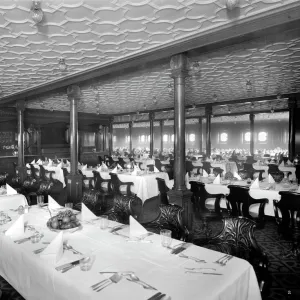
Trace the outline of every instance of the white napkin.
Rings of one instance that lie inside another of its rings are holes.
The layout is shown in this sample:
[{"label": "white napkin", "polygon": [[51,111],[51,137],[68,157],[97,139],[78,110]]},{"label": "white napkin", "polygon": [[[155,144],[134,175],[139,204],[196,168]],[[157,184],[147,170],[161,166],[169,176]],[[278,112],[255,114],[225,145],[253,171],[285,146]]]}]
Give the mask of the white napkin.
[{"label": "white napkin", "polygon": [[9,228],[5,233],[6,236],[20,236],[24,234],[24,214],[22,214]]},{"label": "white napkin", "polygon": [[282,167],[286,166],[285,165],[283,160],[282,163],[279,165]]},{"label": "white napkin", "polygon": [[51,242],[44,250],[40,255],[40,258],[47,260],[48,263],[52,264],[56,264],[60,259],[63,255],[63,231],[57,234],[57,235]]},{"label": "white napkin", "polygon": [[242,179],[238,173],[236,172],[234,172],[234,177],[238,179],[238,180],[242,180]]},{"label": "white napkin", "polygon": [[116,175],[117,171],[117,167],[115,167],[111,172],[111,173],[115,173]]},{"label": "white napkin", "polygon": [[136,176],[137,176],[137,169],[133,169],[135,170],[131,172],[131,175]]},{"label": "white napkin", "polygon": [[259,184],[259,180],[257,177],[256,179],[252,184],[250,187],[250,189],[259,189],[260,188]]},{"label": "white napkin", "polygon": [[63,166],[63,165],[61,161],[57,166],[57,167],[62,168]]},{"label": "white napkin", "polygon": [[8,184],[6,184],[6,187],[7,195],[14,195],[18,194],[17,191]]},{"label": "white napkin", "polygon": [[130,217],[129,221],[130,225],[130,236],[133,237],[137,237],[142,235],[147,234],[148,231],[138,222],[131,216]]},{"label": "white napkin", "polygon": [[60,163],[61,162],[58,158],[57,161],[57,163]]},{"label": "white napkin", "polygon": [[137,165],[135,165],[134,168],[135,170],[140,171],[141,171],[140,167]]},{"label": "white napkin", "polygon": [[97,218],[95,214],[88,209],[84,203],[82,203],[81,212],[81,219],[82,221],[86,221]]},{"label": "white napkin", "polygon": [[60,206],[49,194],[48,196],[48,208],[51,209],[55,209],[62,208],[62,206]]},{"label": "white napkin", "polygon": [[70,162],[67,160],[66,159],[67,165],[70,165]]},{"label": "white napkin", "polygon": [[40,159],[36,162],[36,163],[40,165],[43,163]]},{"label": "white napkin", "polygon": [[213,184],[221,184],[220,176],[218,173],[218,176],[214,179]]},{"label": "white napkin", "polygon": [[78,166],[81,166],[80,162],[78,162]]},{"label": "white napkin", "polygon": [[123,168],[118,164],[117,163],[117,168],[121,170],[123,170]]},{"label": "white napkin", "polygon": [[87,169],[87,164],[83,166],[82,166],[81,170],[84,171]]},{"label": "white napkin", "polygon": [[271,184],[275,183],[275,182],[271,174],[269,174],[268,177],[268,182]]},{"label": "white napkin", "polygon": [[208,177],[208,173],[203,169],[203,177]]},{"label": "white napkin", "polygon": [[100,173],[101,171],[102,173],[102,166],[99,167],[95,170]]},{"label": "white napkin", "polygon": [[104,163],[103,161],[102,164],[100,168],[103,172],[108,171],[108,168]]},{"label": "white napkin", "polygon": [[29,166],[31,165],[27,163],[26,166],[26,168],[32,168]]},{"label": "white napkin", "polygon": [[154,173],[159,173],[160,172],[156,167],[155,165],[154,167]]},{"label": "white napkin", "polygon": [[35,160],[34,159],[31,163],[31,164],[35,164]]},{"label": "white napkin", "polygon": [[48,166],[52,166],[53,164],[53,162],[50,158],[49,161]]},{"label": "white napkin", "polygon": [[287,160],[287,163],[288,165],[292,165],[292,162],[289,160]]}]

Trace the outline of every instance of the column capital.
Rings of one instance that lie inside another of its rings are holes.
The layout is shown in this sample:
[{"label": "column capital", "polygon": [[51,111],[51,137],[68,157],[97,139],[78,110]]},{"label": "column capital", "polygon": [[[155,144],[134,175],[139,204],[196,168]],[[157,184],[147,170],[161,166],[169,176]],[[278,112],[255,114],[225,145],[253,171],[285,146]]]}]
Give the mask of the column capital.
[{"label": "column capital", "polygon": [[252,120],[256,119],[255,118],[255,114],[254,113],[250,113],[249,115],[249,119]]},{"label": "column capital", "polygon": [[212,106],[210,105],[206,105],[205,108],[205,115],[207,116],[208,115],[212,115]]},{"label": "column capital", "polygon": [[172,56],[170,62],[171,72],[171,76],[172,78],[185,77],[183,78],[188,77],[188,58],[186,54],[181,53],[181,54],[174,55]]},{"label": "column capital", "polygon": [[79,101],[81,96],[81,92],[80,87],[75,85],[70,85],[72,86],[68,86],[67,91],[67,95],[69,100],[75,99],[73,100]]},{"label": "column capital", "polygon": [[288,99],[288,107],[289,109],[293,109],[297,108],[297,102],[298,102],[296,98],[294,97],[292,97]]},{"label": "column capital", "polygon": [[155,115],[155,113],[153,112],[149,112],[149,119],[150,121],[154,121]]},{"label": "column capital", "polygon": [[130,121],[129,124],[129,128],[132,128],[133,126],[133,121]]},{"label": "column capital", "polygon": [[202,123],[202,119],[204,118],[200,117],[198,119],[199,124],[200,123]]},{"label": "column capital", "polygon": [[25,100],[18,100],[16,103],[16,108],[19,112],[20,111],[24,112],[25,108]]},{"label": "column capital", "polygon": [[109,122],[111,125],[114,121],[114,116],[110,116],[112,117],[109,117]]},{"label": "column capital", "polygon": [[160,120],[160,126],[163,126],[164,124],[164,120]]}]

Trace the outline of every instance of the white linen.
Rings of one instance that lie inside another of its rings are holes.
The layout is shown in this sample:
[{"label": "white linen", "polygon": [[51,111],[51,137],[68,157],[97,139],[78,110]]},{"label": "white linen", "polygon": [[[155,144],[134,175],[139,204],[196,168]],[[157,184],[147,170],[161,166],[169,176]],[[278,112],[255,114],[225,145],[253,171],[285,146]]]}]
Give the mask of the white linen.
[{"label": "white linen", "polygon": [[55,264],[62,258],[63,254],[63,231],[57,234],[57,235],[46,248],[40,255],[40,258],[44,259],[48,263],[53,265]]},{"label": "white linen", "polygon": [[204,170],[203,171],[203,177],[208,177],[208,173]]},{"label": "white linen", "polygon": [[130,228],[130,236],[133,237],[137,237],[142,235],[147,234],[148,231],[137,221],[131,216],[130,216],[129,220]]},{"label": "white linen", "polygon": [[31,169],[30,164],[27,163],[26,166],[26,168],[30,169],[30,167]]},{"label": "white linen", "polygon": [[35,164],[35,158],[31,163],[31,164]]},{"label": "white linen", "polygon": [[118,170],[118,168],[116,167],[110,172],[116,174],[117,174]]},{"label": "white linen", "polygon": [[80,204],[82,205],[81,210],[81,220],[84,221],[89,221],[89,220],[97,218],[95,214],[88,209],[84,203]]},{"label": "white linen", "polygon": [[220,184],[221,182],[220,176],[218,173],[218,176],[214,179],[213,184]]},{"label": "white linen", "polygon": [[8,184],[6,182],[6,187],[7,195],[14,195],[18,194],[17,191]]},{"label": "white linen", "polygon": [[260,188],[259,184],[259,180],[257,177],[256,180],[251,184],[250,189],[259,189]]},{"label": "white linen", "polygon": [[[185,251],[186,255],[196,256],[207,261],[206,267],[214,268],[224,276],[205,276],[201,274],[186,274],[184,267],[197,267],[193,261],[181,258],[177,255],[171,255],[169,250],[161,246],[161,239],[159,235],[154,235],[148,238],[154,243],[129,243],[122,237],[112,234],[107,230],[100,230],[94,225],[85,225],[82,230],[69,235],[68,243],[81,253],[88,253],[92,250],[96,258],[90,272],[82,272],[78,266],[63,274],[55,270],[54,266],[32,253],[33,250],[41,248],[41,244],[24,243],[20,245],[16,244],[9,238],[5,236],[0,236],[0,275],[19,291],[25,299],[62,300],[70,299],[77,300],[90,299],[88,300],[107,299],[114,300],[125,299],[136,300],[147,299],[160,291],[170,296],[172,300],[181,300],[185,299],[194,300],[199,299],[199,295],[206,300],[220,300],[224,299],[237,300],[260,300],[261,298],[256,277],[251,265],[247,261],[234,257],[225,268],[212,263],[222,257],[222,253],[192,245]],[[99,271],[113,271],[124,272],[129,270],[134,272],[139,278],[155,287],[157,291],[147,290],[136,284],[123,279],[119,283],[110,285],[99,293],[94,292],[89,286],[110,276],[100,275]],[[46,228],[45,220],[49,217],[46,211],[33,207],[27,215],[29,223],[41,227],[45,235],[43,240],[50,241],[55,237],[55,233]],[[65,251],[55,267],[80,258],[69,251]],[[126,228],[119,233],[129,233],[129,228]],[[181,241],[173,240],[172,246],[177,245]]]},{"label": "white linen", "polygon": [[279,166],[284,167],[285,165],[284,161],[283,160]]},{"label": "white linen", "polygon": [[81,167],[82,172],[83,170],[84,172],[87,168],[87,164]]},{"label": "white linen", "polygon": [[156,167],[155,165],[154,167],[154,173],[159,173],[160,172]]},{"label": "white linen", "polygon": [[137,169],[134,169],[131,173],[131,175],[136,176],[137,176]]},{"label": "white linen", "polygon": [[108,168],[104,163],[103,161],[101,167],[100,165],[101,171],[105,172],[108,171]]},{"label": "white linen", "polygon": [[42,160],[40,158],[36,163],[40,165],[43,164]]},{"label": "white linen", "polygon": [[16,194],[18,195],[6,195],[0,196],[0,210],[13,209],[17,209],[21,204],[22,206],[29,205],[25,196],[21,194]]},{"label": "white linen", "polygon": [[124,169],[118,164],[117,165],[117,169],[122,170]]},{"label": "white linen", "polygon": [[300,185],[296,192],[299,193],[300,193]]},{"label": "white linen", "polygon": [[53,209],[58,209],[63,207],[61,206],[60,206],[49,194],[48,197],[48,207],[50,210]]},{"label": "white linen", "polygon": [[234,177],[239,180],[243,180],[242,179],[238,173],[236,172],[234,172]]},{"label": "white linen", "polygon": [[275,183],[275,182],[271,174],[269,174],[268,177],[268,182],[271,184]]},{"label": "white linen", "polygon": [[57,166],[53,166],[48,164],[47,166],[44,166],[45,169],[49,171],[53,171],[55,172],[52,177],[53,177],[53,179],[59,180],[63,185],[63,187],[67,186],[65,184],[64,174],[62,168],[61,168]]},{"label": "white linen", "polygon": [[21,214],[18,219],[11,225],[5,233],[6,236],[14,237],[18,237],[23,235],[24,233],[24,214]]}]

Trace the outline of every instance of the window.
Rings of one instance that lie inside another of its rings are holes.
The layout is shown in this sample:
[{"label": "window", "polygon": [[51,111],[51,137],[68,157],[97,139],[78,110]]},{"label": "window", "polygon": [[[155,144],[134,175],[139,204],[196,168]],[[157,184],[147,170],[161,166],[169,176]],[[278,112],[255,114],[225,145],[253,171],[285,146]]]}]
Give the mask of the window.
[{"label": "window", "polygon": [[258,141],[261,142],[266,142],[267,140],[268,135],[267,132],[261,131],[263,132],[259,132],[258,135]]},{"label": "window", "polygon": [[140,138],[141,142],[145,142],[145,135],[142,135]]},{"label": "window", "polygon": [[251,134],[250,132],[246,132],[244,135],[244,138],[245,142],[250,142]]},{"label": "window", "polygon": [[148,140],[150,143],[150,135],[148,135]]},{"label": "window", "polygon": [[194,142],[195,140],[195,134],[190,134],[189,136],[189,140],[190,142]]},{"label": "window", "polygon": [[126,136],[125,140],[127,143],[130,142],[130,136]]},{"label": "window", "polygon": [[174,134],[172,134],[171,139],[172,142],[174,142]]},{"label": "window", "polygon": [[94,147],[95,145],[95,133],[93,132],[83,132],[83,146],[86,147]]},{"label": "window", "polygon": [[222,132],[220,135],[220,142],[226,143],[228,140],[228,134],[226,132]]},{"label": "window", "polygon": [[164,142],[168,142],[168,135],[166,134],[164,135],[163,136],[163,140]]},{"label": "window", "polygon": [[116,136],[113,136],[113,142],[116,142],[117,138]]}]

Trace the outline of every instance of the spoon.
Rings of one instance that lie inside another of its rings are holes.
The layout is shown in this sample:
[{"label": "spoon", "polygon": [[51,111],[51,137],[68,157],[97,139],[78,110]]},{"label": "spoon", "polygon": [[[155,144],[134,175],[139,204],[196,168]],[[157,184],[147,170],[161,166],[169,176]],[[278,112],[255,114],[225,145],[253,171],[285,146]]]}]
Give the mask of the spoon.
[{"label": "spoon", "polygon": [[83,255],[82,254],[82,253],[76,250],[70,245],[67,243],[64,244],[64,249],[66,250],[70,250],[71,251],[75,254]]},{"label": "spoon", "polygon": [[145,282],[141,281],[134,273],[122,273],[123,276],[129,276],[129,278],[125,278],[128,280],[136,283],[142,285],[144,289],[157,290],[157,289],[150,285]]}]

